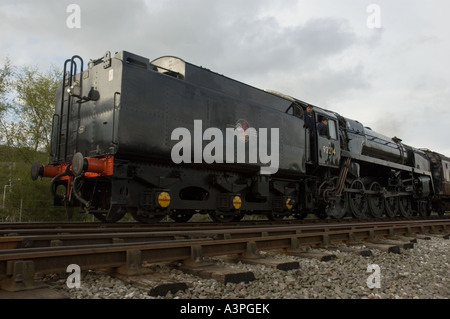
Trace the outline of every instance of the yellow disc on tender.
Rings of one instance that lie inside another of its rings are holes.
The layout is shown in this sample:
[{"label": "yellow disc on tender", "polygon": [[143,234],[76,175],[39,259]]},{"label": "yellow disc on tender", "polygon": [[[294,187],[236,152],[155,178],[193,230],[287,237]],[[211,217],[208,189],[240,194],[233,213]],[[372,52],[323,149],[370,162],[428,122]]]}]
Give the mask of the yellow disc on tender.
[{"label": "yellow disc on tender", "polygon": [[165,192],[161,192],[158,196],[158,204],[163,208],[165,208],[169,206],[170,204],[170,197],[169,193]]},{"label": "yellow disc on tender", "polygon": [[233,199],[233,207],[236,209],[240,209],[242,204],[242,200],[241,200],[240,196],[235,196]]},{"label": "yellow disc on tender", "polygon": [[286,206],[288,210],[291,210],[293,207],[291,198],[287,198],[286,201]]}]

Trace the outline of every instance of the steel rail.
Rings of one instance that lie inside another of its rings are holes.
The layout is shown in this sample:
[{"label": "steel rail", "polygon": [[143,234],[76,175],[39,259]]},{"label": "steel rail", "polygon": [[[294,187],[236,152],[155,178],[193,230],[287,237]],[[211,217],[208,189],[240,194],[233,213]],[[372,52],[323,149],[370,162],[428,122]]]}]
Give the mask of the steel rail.
[{"label": "steel rail", "polygon": [[245,220],[240,222],[220,223],[215,223],[207,221],[203,222],[191,222],[185,223],[167,222],[163,222],[152,224],[144,224],[133,222],[104,223],[96,222],[41,222],[21,223],[17,222],[13,223],[0,223],[0,236],[7,236],[12,233],[19,234],[39,234],[65,232],[97,232],[120,231],[128,230],[132,228],[136,231],[156,231],[162,229],[200,229],[223,228],[236,228],[266,226],[297,225],[331,224],[332,225],[353,222],[357,223],[370,222],[381,222],[408,221],[415,220],[420,221],[450,219],[450,216],[443,216],[433,215],[426,218],[418,217],[411,217],[407,218],[399,217],[388,219],[367,218],[363,219],[346,218],[342,219],[321,219],[315,218],[299,220],[293,219],[277,221],[277,222],[265,220]]},{"label": "steel rail", "polygon": [[65,246],[103,244],[128,243],[151,242],[169,241],[172,240],[201,238],[209,239],[232,238],[249,238],[267,235],[282,234],[295,234],[299,232],[322,232],[333,230],[357,229],[363,227],[369,227],[373,228],[394,226],[395,225],[414,225],[418,224],[422,226],[432,227],[434,225],[441,225],[445,224],[450,225],[450,220],[444,219],[443,220],[411,221],[362,222],[342,223],[340,224],[282,225],[257,226],[242,228],[234,228],[223,227],[215,229],[206,229],[193,227],[193,229],[181,230],[162,228],[157,231],[143,231],[137,232],[132,228],[126,230],[95,233],[90,231],[84,234],[81,229],[77,229],[77,233],[63,232],[59,232],[55,234],[38,235],[10,236],[0,237],[0,250],[17,249],[36,247]]}]

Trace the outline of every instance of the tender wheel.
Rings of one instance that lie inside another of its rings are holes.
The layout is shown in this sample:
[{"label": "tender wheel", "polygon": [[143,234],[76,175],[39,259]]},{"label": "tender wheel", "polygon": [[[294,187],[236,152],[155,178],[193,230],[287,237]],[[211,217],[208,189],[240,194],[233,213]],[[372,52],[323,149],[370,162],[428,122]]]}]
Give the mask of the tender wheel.
[{"label": "tender wheel", "polygon": [[131,216],[137,221],[141,223],[152,224],[152,223],[156,223],[160,221],[164,218],[164,215],[158,214],[159,215],[153,214],[151,214],[151,212],[143,210],[136,208],[132,207],[134,208],[128,208],[128,210]]},{"label": "tender wheel", "polygon": [[238,222],[242,220],[242,219],[245,215],[245,213],[244,212],[240,212],[240,213],[235,215],[232,221],[234,222]]},{"label": "tender wheel", "polygon": [[385,208],[386,214],[387,216],[392,218],[396,217],[399,211],[399,201],[398,197],[389,197],[385,199]]},{"label": "tender wheel", "polygon": [[93,214],[96,218],[98,220],[102,222],[102,223],[106,223],[107,222],[106,219],[106,213],[93,213]]},{"label": "tender wheel", "polygon": [[348,209],[348,204],[347,197],[343,195],[334,200],[333,199],[325,209],[326,214],[330,217],[335,219],[339,219],[343,218],[346,214]]},{"label": "tender wheel", "polygon": [[[378,218],[382,217],[384,211],[385,201],[379,194],[371,194],[367,196],[367,198],[368,206],[370,215],[376,218]],[[370,190],[378,193],[382,188],[378,182],[373,182],[370,186]]]},{"label": "tender wheel", "polygon": [[283,220],[286,216],[289,216],[289,213],[280,212],[282,213],[280,213],[278,212],[271,211],[267,213],[267,218],[272,221],[279,221]]},{"label": "tender wheel", "polygon": [[306,219],[304,218],[308,217],[306,216],[312,212],[306,210],[302,210],[300,211],[299,211],[293,214],[293,217],[299,220]]},{"label": "tender wheel", "polygon": [[189,221],[195,213],[189,210],[181,210],[179,211],[172,211],[169,216],[175,221],[177,222],[184,223]]},{"label": "tender wheel", "polygon": [[355,218],[364,218],[366,214],[367,208],[367,202],[366,198],[364,194],[365,190],[364,184],[360,180],[356,180],[351,183],[350,190],[348,193],[348,203],[350,211]]},{"label": "tender wheel", "polygon": [[411,199],[408,197],[407,197],[404,196],[399,198],[399,209],[401,216],[406,217],[410,217],[412,214],[412,206]]},{"label": "tender wheel", "polygon": [[126,211],[122,206],[118,205],[111,205],[109,212],[102,213],[98,212],[94,212],[93,215],[99,220],[104,223],[114,223],[118,221],[123,218],[126,213]]},{"label": "tender wheel", "polygon": [[215,211],[207,213],[214,222],[223,223],[231,222],[235,221],[236,216],[239,216],[240,214],[236,212],[228,212]]}]

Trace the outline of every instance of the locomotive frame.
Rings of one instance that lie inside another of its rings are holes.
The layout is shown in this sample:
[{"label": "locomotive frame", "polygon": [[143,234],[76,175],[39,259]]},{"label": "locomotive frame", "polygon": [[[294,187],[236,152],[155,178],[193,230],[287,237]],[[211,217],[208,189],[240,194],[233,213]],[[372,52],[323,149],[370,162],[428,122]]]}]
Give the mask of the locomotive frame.
[{"label": "locomotive frame", "polygon": [[[116,222],[129,212],[137,222],[149,223],[156,222],[167,216],[178,222],[187,222],[195,213],[205,213],[218,222],[238,221],[248,214],[262,214],[275,221],[290,216],[301,219],[311,212],[321,218],[367,217],[426,216],[435,211],[441,215],[450,208],[450,158],[426,149],[419,149],[403,144],[399,138],[389,138],[335,112],[314,106],[315,122],[328,118],[328,135],[322,136],[304,126],[304,109],[310,104],[275,91],[264,91],[171,56],[151,60],[122,50],[113,56],[108,51],[101,59],[91,60],[86,71],[81,57],[75,56],[65,62],[63,82],[57,92],[51,144],[51,164],[44,165],[34,162],[31,169],[31,178],[52,177],[51,190],[55,205],[65,205],[70,213],[72,207],[80,207],[104,222]],[[193,133],[192,148],[215,145],[220,148],[227,142],[194,131],[196,120],[202,120],[205,128],[232,129],[233,150],[238,150],[239,142],[246,151],[244,159],[239,160],[235,151],[232,160],[225,158],[207,162],[192,155],[192,160],[176,164],[171,156],[176,141],[172,134],[176,128],[182,127]],[[266,134],[266,158],[270,144],[272,155],[277,152],[277,170],[272,174],[260,173],[265,164],[260,158],[252,162],[248,127],[255,128],[252,132],[272,128],[279,129],[279,135]]]}]

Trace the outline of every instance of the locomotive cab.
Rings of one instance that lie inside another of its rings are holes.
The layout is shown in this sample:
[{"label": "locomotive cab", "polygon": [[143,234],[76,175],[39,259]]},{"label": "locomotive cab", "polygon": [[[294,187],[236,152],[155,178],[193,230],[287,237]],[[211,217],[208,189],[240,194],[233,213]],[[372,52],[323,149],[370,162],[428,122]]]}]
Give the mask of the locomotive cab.
[{"label": "locomotive cab", "polygon": [[[317,164],[321,166],[334,167],[336,168],[339,167],[340,159],[340,144],[338,131],[337,118],[330,113],[320,112],[316,112],[316,120],[317,156]],[[321,135],[318,129],[318,125],[324,120],[322,119],[327,119],[326,135]]]},{"label": "locomotive cab", "polygon": [[[316,165],[336,168],[339,167],[340,161],[340,141],[338,129],[338,121],[335,115],[331,113],[316,107],[314,111],[314,126],[311,131],[306,128],[306,141],[307,149],[306,153],[307,159],[307,163],[316,166]],[[320,134],[319,129],[319,125],[323,119],[327,119],[326,134]]]}]

